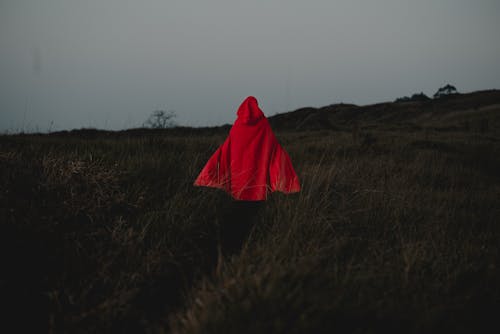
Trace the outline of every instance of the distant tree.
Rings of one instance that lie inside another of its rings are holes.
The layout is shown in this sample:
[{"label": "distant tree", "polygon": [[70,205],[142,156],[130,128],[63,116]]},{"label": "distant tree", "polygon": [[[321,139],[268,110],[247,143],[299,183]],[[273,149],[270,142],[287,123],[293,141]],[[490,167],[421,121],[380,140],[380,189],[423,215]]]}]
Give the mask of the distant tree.
[{"label": "distant tree", "polygon": [[459,94],[458,93],[457,89],[453,86],[449,84],[448,84],[444,86],[438,89],[438,90],[434,95],[433,97],[436,98],[440,98],[444,96],[455,94]]},{"label": "distant tree", "polygon": [[169,128],[175,126],[175,122],[172,119],[176,117],[176,113],[174,111],[154,110],[146,122],[144,122],[143,126],[155,129],[160,129]]}]

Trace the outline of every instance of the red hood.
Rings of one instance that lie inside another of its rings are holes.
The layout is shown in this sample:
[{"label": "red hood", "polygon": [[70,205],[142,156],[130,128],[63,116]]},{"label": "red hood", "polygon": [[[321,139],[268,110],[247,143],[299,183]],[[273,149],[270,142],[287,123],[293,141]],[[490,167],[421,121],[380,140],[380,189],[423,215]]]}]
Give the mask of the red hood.
[{"label": "red hood", "polygon": [[259,108],[258,103],[256,98],[252,96],[248,96],[242,103],[238,109],[237,114],[238,118],[237,118],[236,122],[241,123],[248,125],[254,124],[265,117],[261,109]]}]

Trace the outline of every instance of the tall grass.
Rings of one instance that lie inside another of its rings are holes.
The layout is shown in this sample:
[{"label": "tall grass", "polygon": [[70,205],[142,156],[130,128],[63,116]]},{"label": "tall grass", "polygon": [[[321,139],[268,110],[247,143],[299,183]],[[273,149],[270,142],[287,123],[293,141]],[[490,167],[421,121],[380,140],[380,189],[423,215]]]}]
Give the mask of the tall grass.
[{"label": "tall grass", "polygon": [[46,135],[2,136],[0,140],[0,167],[2,182],[0,198],[2,281],[3,304],[9,308],[9,319],[19,330],[29,327],[43,328],[50,332],[239,333],[272,332],[278,333],[367,332],[471,332],[493,323],[494,308],[500,306],[499,239],[500,158],[499,132],[480,135],[456,131],[443,132],[430,128],[425,131],[369,127],[358,140],[347,131],[285,132],[276,134],[292,159],[304,189],[291,197],[276,193],[260,208],[243,208],[218,190],[192,187],[193,180],[217,146],[224,140],[225,133],[180,136],[169,132],[138,136],[96,136],[91,139],[76,134],[64,137]]}]

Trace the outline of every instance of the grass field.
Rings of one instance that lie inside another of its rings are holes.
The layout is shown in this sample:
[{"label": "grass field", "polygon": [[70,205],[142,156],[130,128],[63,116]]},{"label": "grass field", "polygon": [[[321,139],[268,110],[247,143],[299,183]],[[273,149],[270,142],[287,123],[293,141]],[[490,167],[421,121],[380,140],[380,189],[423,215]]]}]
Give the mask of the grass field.
[{"label": "grass field", "polygon": [[285,129],[275,132],[280,142],[289,153],[302,185],[302,192],[292,195],[273,194],[262,206],[236,203],[221,191],[191,186],[199,171],[228,133],[228,128],[125,132],[74,131],[70,133],[9,135],[0,136],[0,241],[2,316],[18,330],[37,329],[50,332],[93,333],[115,332],[138,333],[388,333],[486,332],[487,326],[496,325],[500,303],[500,107],[491,103],[486,106],[456,108],[432,116],[413,115],[411,119],[361,116],[355,123],[349,118],[330,129]]}]

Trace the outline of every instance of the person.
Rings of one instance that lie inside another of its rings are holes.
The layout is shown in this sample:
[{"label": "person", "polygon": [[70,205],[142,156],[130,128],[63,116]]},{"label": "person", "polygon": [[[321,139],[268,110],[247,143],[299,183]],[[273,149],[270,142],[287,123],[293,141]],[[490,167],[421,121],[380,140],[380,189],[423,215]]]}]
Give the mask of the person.
[{"label": "person", "polygon": [[278,142],[255,97],[249,96],[242,102],[237,112],[237,118],[230,131],[229,135],[223,143],[210,158],[196,179],[194,185],[221,189],[230,194],[233,199],[230,203],[223,203],[222,207],[218,208],[218,232],[219,244],[218,249],[219,257],[234,254],[240,249],[245,239],[257,220],[257,216],[269,194],[276,191],[288,194],[300,192],[300,183],[289,156]]},{"label": "person", "polygon": [[231,195],[233,199],[240,201],[261,201],[266,200],[269,194],[276,191],[288,194],[300,191],[300,183],[289,156],[277,140],[255,97],[249,96],[242,103],[238,109],[237,118],[233,125],[227,138],[211,157],[201,171],[194,183],[195,186],[204,186],[222,189]]}]

